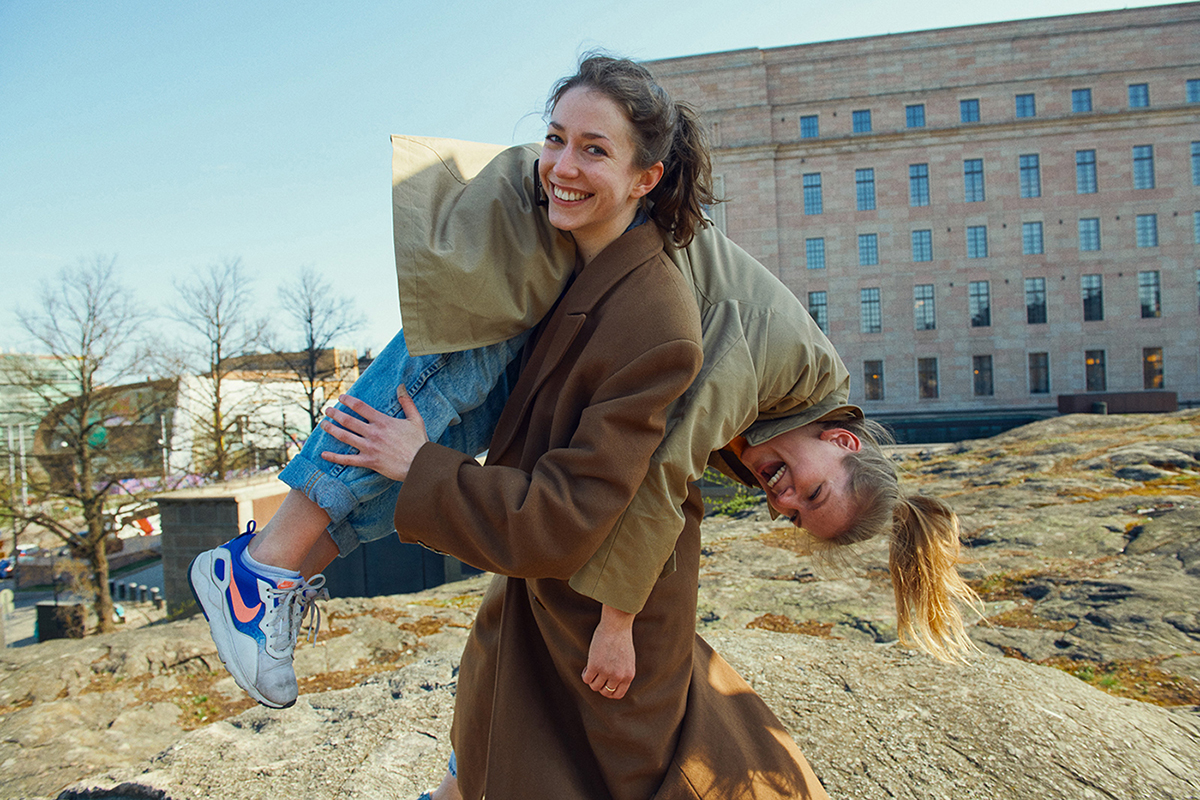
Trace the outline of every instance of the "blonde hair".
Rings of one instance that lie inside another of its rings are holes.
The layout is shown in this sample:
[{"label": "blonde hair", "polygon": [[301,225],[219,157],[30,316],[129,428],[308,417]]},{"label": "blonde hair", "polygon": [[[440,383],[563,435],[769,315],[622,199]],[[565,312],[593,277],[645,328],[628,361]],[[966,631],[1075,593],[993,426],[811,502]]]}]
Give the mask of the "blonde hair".
[{"label": "blonde hair", "polygon": [[882,448],[895,442],[888,430],[873,420],[854,419],[820,423],[825,428],[842,428],[858,436],[862,449],[847,454],[843,461],[848,474],[850,492],[859,507],[852,527],[825,543],[834,547],[864,541],[886,530],[890,531],[889,566],[896,604],[898,635],[901,643],[914,644],[942,661],[961,660],[966,652],[977,649],[967,635],[959,602],[981,611],[980,598],[958,573],[957,566],[962,560],[960,553],[960,529],[957,514],[941,500],[923,495],[905,495],[900,487],[896,466]]}]

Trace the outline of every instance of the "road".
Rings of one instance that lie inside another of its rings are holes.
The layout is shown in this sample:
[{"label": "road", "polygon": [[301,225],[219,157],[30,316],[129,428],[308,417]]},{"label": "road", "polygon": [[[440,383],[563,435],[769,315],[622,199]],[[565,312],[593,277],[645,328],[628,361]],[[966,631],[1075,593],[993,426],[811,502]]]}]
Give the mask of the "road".
[{"label": "road", "polygon": [[[54,599],[53,591],[14,591],[14,611],[4,619],[3,632],[7,647],[25,646],[38,643],[35,635],[37,602]],[[113,576],[113,580],[128,585],[145,585],[152,588],[162,586],[162,560],[156,560],[152,564],[140,568],[136,567]],[[149,602],[120,600],[114,595],[114,602],[124,608],[127,621],[144,624],[154,618],[161,618],[162,614]],[[13,588],[13,580],[0,580],[0,590]],[[72,600],[72,595],[60,593],[59,600]]]}]

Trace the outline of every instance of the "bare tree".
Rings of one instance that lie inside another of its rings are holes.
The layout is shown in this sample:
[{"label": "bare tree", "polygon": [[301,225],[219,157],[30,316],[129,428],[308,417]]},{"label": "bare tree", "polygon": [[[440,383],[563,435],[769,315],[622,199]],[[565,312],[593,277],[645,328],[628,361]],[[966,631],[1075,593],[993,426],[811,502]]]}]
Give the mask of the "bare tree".
[{"label": "bare tree", "polygon": [[[273,349],[280,362],[303,385],[305,405],[311,431],[321,419],[330,394],[334,394],[357,375],[356,351],[338,351],[335,346],[363,327],[363,321],[350,298],[336,294],[332,285],[321,277],[310,265],[301,270],[299,281],[279,287],[280,304],[289,321],[289,332],[294,335],[282,346],[276,345]],[[295,349],[289,349],[291,344],[299,344]]]},{"label": "bare tree", "polygon": [[[40,396],[51,411],[39,427],[37,438],[45,473],[31,473],[30,504],[5,501],[6,509],[20,526],[37,525],[61,538],[73,556],[86,563],[83,588],[92,593],[100,631],[112,630],[113,606],[108,587],[108,550],[115,528],[113,516],[142,499],[121,494],[120,481],[135,471],[134,463],[146,457],[114,424],[110,387],[144,375],[146,356],[139,344],[148,316],[115,276],[115,258],[99,257],[62,270],[55,282],[44,284],[38,308],[18,312],[20,322],[55,364],[51,375],[44,357],[11,362],[12,371],[21,374],[24,387]],[[156,419],[160,410],[153,392],[126,397],[120,412],[122,421]]]},{"label": "bare tree", "polygon": [[256,419],[255,408],[260,399],[232,393],[233,373],[245,373],[247,368],[241,356],[256,353],[265,340],[266,321],[254,316],[250,282],[240,259],[230,259],[201,270],[190,279],[175,283],[180,296],[173,315],[192,332],[192,343],[187,360],[197,373],[208,379],[200,383],[181,382],[181,392],[191,393],[189,407],[195,409],[192,422],[195,432],[196,471],[222,478],[235,466],[235,442],[244,438],[247,421]]}]

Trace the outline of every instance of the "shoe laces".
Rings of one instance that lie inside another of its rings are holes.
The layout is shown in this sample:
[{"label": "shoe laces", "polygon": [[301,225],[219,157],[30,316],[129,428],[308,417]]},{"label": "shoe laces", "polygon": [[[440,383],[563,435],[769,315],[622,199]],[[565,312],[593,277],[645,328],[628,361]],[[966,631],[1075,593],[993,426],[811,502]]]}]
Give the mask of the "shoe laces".
[{"label": "shoe laces", "polygon": [[273,601],[274,630],[271,634],[270,646],[277,651],[291,652],[308,618],[309,642],[314,643],[320,627],[321,611],[316,601],[329,599],[328,591],[324,588],[325,578],[323,574],[318,574],[307,580],[301,579],[285,589],[270,588],[269,593]]}]

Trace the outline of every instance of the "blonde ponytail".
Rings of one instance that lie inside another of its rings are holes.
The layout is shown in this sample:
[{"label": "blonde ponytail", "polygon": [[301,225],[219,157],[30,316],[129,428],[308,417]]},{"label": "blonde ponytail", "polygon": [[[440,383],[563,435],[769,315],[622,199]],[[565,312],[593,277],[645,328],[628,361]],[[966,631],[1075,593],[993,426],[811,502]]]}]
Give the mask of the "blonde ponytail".
[{"label": "blonde ponytail", "polygon": [[957,571],[960,558],[960,530],[957,515],[942,501],[932,497],[913,495],[902,499],[894,509],[889,564],[896,605],[898,633],[901,643],[914,644],[943,661],[959,659],[967,652],[976,648],[967,635],[958,601],[978,609],[980,599]]},{"label": "blonde ponytail", "polygon": [[942,501],[922,495],[905,496],[900,488],[895,464],[881,448],[895,442],[888,430],[873,420],[851,419],[822,423],[824,428],[842,428],[855,434],[863,445],[859,451],[850,453],[843,460],[849,479],[849,489],[857,504],[857,516],[849,529],[824,544],[836,546],[865,541],[886,530],[890,532],[889,565],[896,603],[898,636],[902,643],[916,646],[943,661],[960,659],[969,651],[977,649],[967,635],[958,602],[979,610],[981,601],[956,570],[961,561],[960,530],[957,514]]}]

